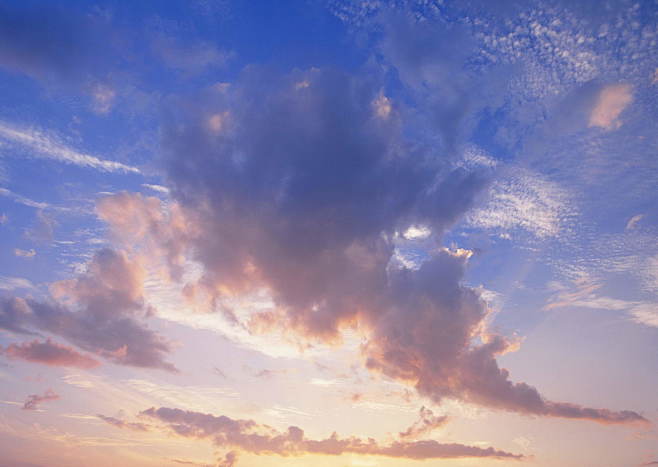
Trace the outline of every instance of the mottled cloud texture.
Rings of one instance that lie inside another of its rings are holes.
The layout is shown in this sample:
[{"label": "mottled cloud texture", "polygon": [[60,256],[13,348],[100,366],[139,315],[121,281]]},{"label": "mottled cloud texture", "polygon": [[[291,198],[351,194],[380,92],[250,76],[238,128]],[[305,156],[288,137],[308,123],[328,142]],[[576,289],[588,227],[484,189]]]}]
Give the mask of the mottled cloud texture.
[{"label": "mottled cloud texture", "polygon": [[[314,69],[281,76],[264,69],[251,68],[234,85],[214,87],[195,99],[175,102],[162,134],[172,201],[167,207],[156,199],[125,193],[105,198],[99,205],[99,213],[128,244],[137,240],[166,259],[172,277],[180,277],[186,253],[203,266],[201,280],[185,285],[186,298],[211,297],[204,302],[238,320],[223,304],[225,298],[265,289],[270,293],[276,308],[255,315],[241,324],[259,332],[275,328],[291,330],[308,340],[338,342],[343,328],[356,327],[368,337],[361,349],[366,368],[415,387],[419,394],[439,404],[445,397],[525,414],[587,419],[607,424],[645,421],[641,415],[629,411],[617,412],[546,400],[533,386],[513,381],[496,360],[498,355],[514,349],[517,343],[487,330],[485,323],[489,311],[478,291],[462,284],[471,251],[440,249],[443,232],[472,206],[475,197],[487,185],[485,169],[455,164],[454,141],[445,144],[442,152],[409,139],[395,102],[387,101],[387,112],[381,112],[381,84],[376,75],[358,78],[344,73]],[[410,270],[394,260],[398,234],[418,225],[432,232],[433,247],[418,267]],[[209,124],[216,115],[222,115],[221,127]],[[430,85],[438,83],[427,74]]]},{"label": "mottled cloud texture", "polygon": [[[260,455],[298,456],[307,454],[338,455],[347,453],[409,459],[437,459],[475,457],[487,457],[505,459],[521,459],[522,456],[491,448],[483,448],[452,443],[440,443],[432,440],[418,441],[394,441],[389,444],[383,445],[370,438],[366,440],[354,437],[342,438],[335,433],[327,439],[315,440],[306,437],[303,430],[295,426],[291,426],[283,432],[251,420],[242,420],[190,411],[162,407],[145,410],[140,415],[161,422],[174,433],[182,437],[211,440],[218,447],[239,450]],[[229,453],[221,465],[234,465],[237,455]]]},{"label": "mottled cloud texture", "polygon": [[[165,339],[143,325],[140,320],[144,307],[143,290],[144,272],[139,262],[128,257],[125,252],[104,249],[97,252],[89,264],[86,272],[77,278],[58,282],[51,285],[52,300],[42,301],[33,299],[11,298],[0,299],[0,328],[19,334],[29,334],[40,331],[60,336],[79,347],[118,364],[142,367],[149,367],[175,371],[173,365],[165,360],[171,346]],[[52,354],[53,344],[48,341],[43,348],[34,343],[27,347],[15,347],[12,351],[17,356],[35,355],[37,349],[43,351],[40,355],[46,364],[45,349],[49,347]],[[59,347],[60,361],[65,350]],[[72,349],[67,349],[70,360]]]}]

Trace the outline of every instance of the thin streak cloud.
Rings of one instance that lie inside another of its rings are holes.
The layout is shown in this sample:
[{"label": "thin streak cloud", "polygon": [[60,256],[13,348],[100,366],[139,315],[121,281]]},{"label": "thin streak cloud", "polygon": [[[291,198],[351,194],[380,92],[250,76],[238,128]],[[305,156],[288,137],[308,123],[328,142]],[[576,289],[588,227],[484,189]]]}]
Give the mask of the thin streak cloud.
[{"label": "thin streak cloud", "polygon": [[56,139],[42,132],[32,129],[22,129],[8,124],[4,122],[0,122],[0,138],[5,141],[19,146],[29,150],[29,157],[52,159],[64,163],[97,170],[104,172],[135,173],[139,174],[140,170],[138,168],[118,162],[102,159],[95,156],[80,152],[62,143]]}]

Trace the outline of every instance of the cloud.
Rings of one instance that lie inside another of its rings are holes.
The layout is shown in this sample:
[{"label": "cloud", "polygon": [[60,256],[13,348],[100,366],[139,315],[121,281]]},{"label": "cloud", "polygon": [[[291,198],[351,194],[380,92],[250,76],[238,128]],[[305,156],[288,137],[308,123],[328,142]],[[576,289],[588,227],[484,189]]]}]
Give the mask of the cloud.
[{"label": "cloud", "polygon": [[[0,139],[15,145],[15,150],[5,153],[12,154],[20,154],[32,157],[51,159],[64,163],[97,170],[104,172],[141,173],[139,169],[122,163],[102,159],[95,156],[80,152],[66,145],[57,138],[32,128],[19,128],[4,122],[0,122]],[[28,149],[27,153],[18,151],[18,148]]]},{"label": "cloud", "polygon": [[52,243],[54,240],[54,234],[57,223],[55,219],[40,208],[36,213],[36,219],[33,225],[26,233],[26,237],[37,242],[48,243]]},{"label": "cloud", "polygon": [[0,290],[5,290],[7,291],[17,289],[31,289],[35,287],[28,279],[14,277],[0,276]]},{"label": "cloud", "polygon": [[44,402],[54,401],[60,399],[60,396],[51,389],[49,389],[41,395],[35,394],[29,395],[23,405],[23,410],[37,410],[40,404]]},{"label": "cloud", "polygon": [[96,253],[89,264],[86,272],[75,279],[65,280],[51,284],[51,294],[55,300],[39,301],[33,299],[7,298],[0,300],[0,327],[16,333],[30,333],[32,329],[43,331],[63,337],[77,346],[119,364],[141,367],[161,368],[170,371],[175,371],[175,367],[164,359],[171,349],[169,342],[140,323],[137,318],[143,311],[143,290],[144,272],[139,262],[130,259],[125,252],[103,249]]},{"label": "cloud", "polygon": [[223,459],[220,459],[220,460],[217,467],[233,467],[236,465],[237,461],[237,453],[233,451],[230,451],[225,455]]},{"label": "cloud", "polygon": [[150,430],[149,426],[145,424],[136,422],[127,422],[123,420],[108,416],[100,415],[100,414],[96,416],[105,422],[118,428],[122,428],[129,429],[135,431],[141,432],[145,432]]},{"label": "cloud", "polygon": [[40,209],[44,209],[50,206],[46,203],[34,201],[12,192],[9,190],[4,188],[0,188],[0,195],[7,197],[11,199],[17,203],[22,204],[26,206],[35,208]]},{"label": "cloud", "polygon": [[636,228],[637,224],[643,219],[644,215],[643,214],[639,214],[630,218],[626,226],[626,230],[631,230],[635,228]]},{"label": "cloud", "polygon": [[[640,414],[593,409],[545,400],[533,386],[511,382],[508,371],[498,366],[496,357],[517,347],[518,343],[487,331],[486,324],[490,312],[479,291],[462,284],[471,251],[432,247],[413,270],[395,262],[396,238],[413,227],[425,226],[434,242],[471,207],[477,194],[487,185],[486,169],[478,165],[459,165],[457,155],[433,151],[410,136],[393,110],[386,120],[378,117],[375,102],[382,95],[378,76],[356,77],[338,72],[314,69],[280,76],[252,67],[232,86],[204,91],[198,100],[180,101],[162,129],[168,182],[173,199],[168,214],[159,200],[126,193],[104,199],[98,206],[99,215],[110,224],[116,235],[125,239],[136,238],[166,258],[172,277],[181,277],[186,254],[201,265],[201,278],[183,288],[189,298],[205,294],[212,310],[223,310],[237,326],[256,332],[283,330],[310,341],[338,342],[344,329],[358,327],[365,339],[361,349],[366,368],[412,386],[437,404],[449,398],[526,414],[588,419],[604,423],[644,421]],[[273,306],[243,320],[223,305],[228,299],[266,290]],[[540,200],[547,187],[540,184],[536,202],[548,206],[548,220],[535,221],[533,208],[523,208],[531,222],[523,226],[542,235],[552,235],[560,218],[560,202]],[[231,124],[218,135],[207,127],[208,115],[229,112]]]},{"label": "cloud", "polygon": [[47,339],[43,342],[36,340],[19,344],[12,344],[4,348],[0,347],[0,353],[10,358],[16,358],[52,366],[58,366],[73,367],[85,369],[95,368],[100,365],[100,362],[86,355],[79,353],[74,349]]},{"label": "cloud", "polygon": [[468,213],[466,217],[467,225],[475,228],[500,230],[505,232],[514,231],[526,231],[541,239],[558,236],[568,217],[572,215],[574,210],[570,206],[570,198],[567,191],[555,183],[545,179],[531,171],[515,169],[510,171],[492,184],[484,205]]},{"label": "cloud", "polygon": [[614,130],[619,128],[624,123],[618,119],[623,110],[633,101],[632,87],[628,84],[617,84],[604,87],[600,92],[595,105],[591,112],[589,120],[589,127],[596,126],[609,130]]},{"label": "cloud", "polygon": [[143,187],[160,193],[167,194],[169,193],[169,189],[166,187],[161,185],[149,184],[142,184]]},{"label": "cloud", "polygon": [[152,48],[157,57],[168,67],[189,74],[197,74],[209,69],[223,67],[233,54],[221,49],[214,44],[209,42],[199,41],[192,43],[185,43],[160,33],[152,42]]},{"label": "cloud", "polygon": [[41,9],[32,9],[20,8],[4,4],[1,9],[0,20],[1,41],[0,54],[0,66],[35,76],[44,76],[51,73],[65,75],[69,73],[67,69],[75,59],[81,43],[72,33],[80,31],[75,24],[59,11],[51,8]]},{"label": "cloud", "polygon": [[409,438],[414,439],[431,432],[436,429],[445,425],[448,421],[448,416],[435,416],[431,410],[423,406],[420,410],[419,419],[412,425],[404,431],[399,433],[400,438]]},{"label": "cloud", "polygon": [[36,251],[33,249],[27,250],[23,250],[15,247],[14,252],[15,256],[19,257],[28,258],[32,258],[36,255]]},{"label": "cloud", "polygon": [[658,327],[658,305],[654,302],[625,300],[599,295],[595,293],[603,285],[585,277],[574,281],[575,288],[571,288],[560,284],[557,291],[543,308],[545,310],[559,309],[569,307],[574,307],[627,312],[632,321],[637,323],[652,327]]},{"label": "cloud", "polygon": [[100,114],[106,114],[111,110],[116,96],[116,91],[111,87],[104,84],[98,83],[92,87],[91,95],[93,99],[93,110]]},{"label": "cloud", "polygon": [[[176,435],[187,438],[210,439],[218,447],[235,449],[260,455],[296,456],[314,454],[338,456],[344,454],[370,455],[409,459],[479,458],[484,457],[504,459],[521,459],[522,456],[491,448],[483,448],[452,443],[446,444],[433,441],[395,441],[387,445],[381,445],[371,438],[364,440],[356,437],[342,438],[335,433],[328,438],[320,440],[306,438],[302,429],[292,426],[282,432],[266,425],[259,424],[252,420],[242,420],[190,411],[163,407],[147,409],[139,414],[161,422]],[[235,462],[234,454],[230,462]]]},{"label": "cloud", "polygon": [[182,276],[186,250],[190,247],[190,238],[196,233],[195,220],[185,214],[177,203],[166,204],[157,198],[123,192],[117,194],[104,197],[99,200],[96,207],[99,217],[110,225],[116,238],[125,245],[134,248],[139,245],[147,258],[156,260],[156,265],[160,258],[164,258],[166,267],[161,270],[162,274],[178,280]]}]

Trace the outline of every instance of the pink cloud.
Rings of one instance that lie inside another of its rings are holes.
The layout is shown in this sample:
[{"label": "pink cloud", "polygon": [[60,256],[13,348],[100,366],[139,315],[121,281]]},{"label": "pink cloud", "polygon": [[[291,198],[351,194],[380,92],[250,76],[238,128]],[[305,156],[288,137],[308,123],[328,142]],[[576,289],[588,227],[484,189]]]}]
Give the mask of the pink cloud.
[{"label": "pink cloud", "polygon": [[435,416],[433,411],[423,406],[420,410],[419,419],[412,425],[404,431],[399,433],[401,438],[417,438],[445,425],[448,421],[448,416]]},{"label": "pink cloud", "polygon": [[617,84],[607,86],[602,89],[599,95],[595,105],[591,112],[589,122],[589,127],[596,126],[609,130],[614,130],[619,128],[622,124],[619,117],[623,111],[633,100],[632,87],[628,84]]},{"label": "pink cloud", "polygon": [[[210,92],[180,108],[181,113],[163,129],[168,175],[174,201],[168,214],[159,200],[126,193],[103,199],[97,212],[127,244],[135,241],[166,258],[171,277],[178,277],[186,255],[203,267],[200,281],[185,285],[184,295],[192,301],[204,296],[211,311],[223,310],[234,323],[256,332],[278,331],[295,334],[305,340],[339,343],[344,329],[357,327],[366,336],[361,351],[366,368],[415,387],[418,393],[437,403],[447,398],[525,414],[587,419],[604,423],[645,421],[639,413],[598,409],[546,400],[537,389],[523,382],[514,382],[506,369],[500,367],[496,357],[519,347],[516,341],[486,330],[490,312],[479,291],[462,283],[471,251],[434,248],[428,251],[417,269],[396,263],[397,234],[422,224],[432,233],[426,241],[439,245],[446,229],[468,210],[487,179],[480,169],[455,168],[449,159],[439,160],[408,143],[396,118],[372,119],[372,103],[380,89],[339,73],[312,70],[293,73],[270,82],[266,91],[238,83],[222,93]],[[242,322],[221,304],[226,298],[267,289],[275,306]],[[225,110],[233,115],[231,129],[209,138],[205,127],[207,116]],[[253,69],[253,82],[264,82],[258,70]],[[303,81],[310,83],[300,92],[294,84]]]},{"label": "pink cloud", "polygon": [[[198,412],[162,407],[146,409],[140,415],[159,421],[175,434],[182,437],[201,439],[210,439],[217,447],[235,449],[260,455],[299,456],[310,454],[330,455],[355,454],[411,459],[437,459],[483,457],[506,459],[521,459],[522,456],[491,448],[483,448],[453,443],[440,443],[432,440],[418,441],[395,441],[389,444],[383,445],[371,438],[366,440],[354,437],[342,438],[335,433],[328,438],[320,440],[308,439],[301,428],[291,426],[284,432],[251,420],[238,420],[223,416],[215,416]],[[233,466],[236,459],[235,453],[230,452],[220,465]]]},{"label": "pink cloud", "polygon": [[85,369],[95,368],[100,365],[100,362],[86,355],[80,353],[72,348],[52,341],[48,339],[43,342],[36,340],[19,344],[12,344],[4,348],[0,347],[0,352],[6,356],[12,358],[16,358],[52,366],[56,366],[75,367]]},{"label": "pink cloud", "polygon": [[125,252],[106,249],[97,252],[88,265],[86,272],[73,279],[57,282],[51,285],[52,300],[40,301],[32,299],[12,298],[0,300],[0,327],[15,333],[33,333],[33,329],[47,332],[64,338],[78,347],[121,365],[156,368],[172,371],[177,371],[173,365],[165,360],[172,348],[167,340],[141,323],[146,309],[143,296],[144,270],[140,263]]},{"label": "pink cloud", "polygon": [[129,429],[135,431],[141,432],[145,432],[150,430],[149,426],[145,424],[136,422],[127,422],[123,420],[113,417],[101,415],[100,414],[96,416],[102,420],[109,424],[118,428],[122,428]]},{"label": "pink cloud", "polygon": [[60,396],[51,389],[49,389],[41,395],[35,394],[29,395],[24,404],[22,408],[25,410],[37,410],[40,404],[44,402],[52,401],[60,399]]}]

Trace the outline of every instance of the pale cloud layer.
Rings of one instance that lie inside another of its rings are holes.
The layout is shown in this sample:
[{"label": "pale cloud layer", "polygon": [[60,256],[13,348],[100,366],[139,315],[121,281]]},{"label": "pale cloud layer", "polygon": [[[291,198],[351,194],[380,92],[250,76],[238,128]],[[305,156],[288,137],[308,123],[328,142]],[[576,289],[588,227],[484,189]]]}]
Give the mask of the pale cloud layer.
[{"label": "pale cloud layer", "polygon": [[592,110],[589,121],[589,126],[597,126],[609,130],[614,130],[619,128],[623,123],[620,119],[620,115],[628,105],[632,103],[633,99],[632,89],[630,85],[626,84],[618,84],[604,87],[600,92],[595,106]]}]

